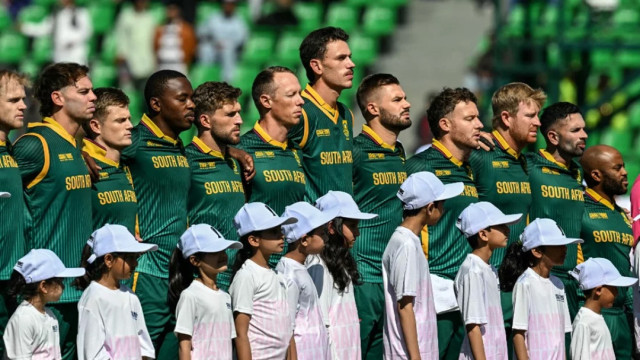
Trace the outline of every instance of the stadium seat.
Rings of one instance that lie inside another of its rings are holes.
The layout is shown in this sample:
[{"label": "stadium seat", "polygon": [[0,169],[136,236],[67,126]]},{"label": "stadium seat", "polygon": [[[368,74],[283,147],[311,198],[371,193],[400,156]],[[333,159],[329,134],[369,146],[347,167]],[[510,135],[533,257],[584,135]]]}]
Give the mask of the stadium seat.
[{"label": "stadium seat", "polygon": [[634,130],[636,129],[640,129],[640,102],[637,101],[630,106],[628,110],[629,122],[630,127]]},{"label": "stadium seat", "polygon": [[40,66],[33,61],[28,59],[24,59],[26,60],[20,62],[19,68],[18,68],[20,73],[27,75],[31,80],[35,79],[40,71]]},{"label": "stadium seat", "polygon": [[49,15],[49,11],[45,7],[38,5],[29,5],[20,10],[18,17],[18,23],[28,23],[37,24],[43,21]]},{"label": "stadium seat", "polygon": [[12,24],[12,20],[10,15],[6,7],[2,6],[1,8],[0,6],[0,32],[6,31],[6,30],[10,28]]},{"label": "stadium seat", "polygon": [[114,63],[117,56],[117,41],[116,37],[114,33],[108,33],[104,38],[102,42],[101,58],[103,62],[110,63]]},{"label": "stadium seat", "polygon": [[114,65],[97,61],[91,65],[91,78],[94,88],[115,86],[117,78],[117,69]]},{"label": "stadium seat", "polygon": [[304,34],[294,31],[286,32],[281,35],[276,46],[276,51],[275,56],[277,64],[291,68],[293,68],[300,62],[299,51],[300,45],[304,38]]},{"label": "stadium seat", "polygon": [[379,5],[388,6],[393,8],[397,8],[405,6],[409,3],[409,0],[379,0],[375,2],[375,3]]},{"label": "stadium seat", "polygon": [[359,14],[357,8],[347,4],[343,3],[335,2],[330,5],[327,11],[326,20],[326,26],[331,26],[340,27],[348,33],[353,32],[358,25],[358,16]]},{"label": "stadium seat", "polygon": [[533,32],[533,36],[538,39],[555,38],[557,34],[557,29],[559,17],[559,11],[557,6],[550,5],[545,8],[540,20],[539,26],[537,26]]},{"label": "stadium seat", "polygon": [[189,74],[190,76],[190,80],[194,88],[207,81],[219,81],[221,78],[221,69],[218,65],[200,64],[194,64],[191,69]]},{"label": "stadium seat", "polygon": [[237,67],[235,73],[233,81],[233,85],[241,89],[243,93],[241,96],[242,101],[240,101],[244,107],[247,99],[251,97],[251,90],[254,78],[258,73],[260,71],[258,67],[252,66],[241,66],[243,65]]},{"label": "stadium seat", "polygon": [[47,8],[49,8],[54,5],[59,1],[56,0],[34,0],[32,3],[32,4],[40,6]]},{"label": "stadium seat", "polygon": [[632,149],[633,135],[633,131],[623,130],[617,130],[612,128],[608,128],[603,131],[600,143],[612,146],[619,150],[623,155],[629,154]]},{"label": "stadium seat", "polygon": [[363,33],[356,32],[349,37],[349,46],[352,53],[352,59],[357,66],[368,66],[374,63],[377,59],[379,49],[378,48],[378,42],[373,37],[362,34]]},{"label": "stadium seat", "polygon": [[523,36],[524,32],[524,26],[526,14],[524,7],[520,4],[515,3],[510,11],[507,18],[506,22],[503,27],[500,34],[506,38],[510,38]]},{"label": "stadium seat", "polygon": [[246,104],[247,105],[243,105],[242,116],[243,123],[241,126],[241,133],[243,134],[253,128],[260,116],[259,112],[256,107],[251,98]]},{"label": "stadium seat", "polygon": [[161,24],[165,22],[166,16],[166,8],[164,4],[157,2],[151,2],[149,6],[148,11],[151,12],[156,21],[157,24]]},{"label": "stadium seat", "polygon": [[145,109],[144,99],[141,93],[132,87],[128,87],[122,89],[126,94],[129,98],[129,109],[131,114],[131,118],[132,124],[136,125],[140,120]]},{"label": "stadium seat", "polygon": [[246,65],[261,66],[273,56],[273,51],[275,46],[276,38],[275,32],[269,31],[258,31],[256,32],[252,32],[249,38],[245,44],[241,59],[241,62]]},{"label": "stadium seat", "polygon": [[88,10],[91,18],[91,22],[94,34],[103,34],[107,32],[112,30],[114,26],[115,20],[116,11],[114,3],[98,2],[93,2],[89,5]]},{"label": "stadium seat", "polygon": [[31,59],[37,64],[41,65],[51,61],[53,56],[53,42],[51,36],[42,36],[37,38],[33,40]]},{"label": "stadium seat", "polygon": [[217,3],[206,1],[198,2],[196,10],[196,27],[201,25],[214,14],[220,11],[220,5]]},{"label": "stadium seat", "polygon": [[396,13],[394,9],[386,6],[373,5],[366,8],[363,19],[363,32],[368,35],[377,37],[378,36],[387,36],[392,34],[396,26]]},{"label": "stadium seat", "polygon": [[322,22],[323,10],[321,3],[311,2],[295,2],[293,5],[293,11],[299,22],[298,28],[302,33],[307,33],[320,27]]},{"label": "stadium seat", "polygon": [[27,38],[16,32],[6,32],[0,35],[0,64],[17,64],[26,58],[28,45]]}]

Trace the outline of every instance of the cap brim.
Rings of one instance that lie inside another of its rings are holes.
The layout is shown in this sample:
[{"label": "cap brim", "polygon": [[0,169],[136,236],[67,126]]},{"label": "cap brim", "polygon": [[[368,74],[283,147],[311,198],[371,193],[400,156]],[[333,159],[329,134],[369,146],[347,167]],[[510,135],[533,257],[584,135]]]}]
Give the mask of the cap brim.
[{"label": "cap brim", "polygon": [[64,270],[59,273],[55,275],[55,277],[60,278],[74,278],[79,277],[85,275],[85,271],[86,272],[84,268],[65,268],[65,270]]},{"label": "cap brim", "polygon": [[464,184],[461,182],[455,182],[457,183],[453,183],[444,185],[444,192],[433,201],[439,201],[449,199],[457,196],[461,194],[464,190]]},{"label": "cap brim", "polygon": [[134,243],[128,244],[128,246],[124,249],[119,250],[116,252],[127,253],[146,253],[144,252],[154,251],[158,250],[158,245],[149,243],[136,242]]},{"label": "cap brim", "polygon": [[243,248],[243,244],[238,241],[223,239],[225,240],[217,240],[214,242],[207,242],[207,246],[203,246],[198,252],[209,253],[213,253],[223,251],[227,249],[239,249]]},{"label": "cap brim", "polygon": [[546,243],[542,245],[551,246],[557,246],[575,244],[583,243],[584,241],[583,239],[575,238],[556,238],[558,239],[553,239],[550,243]]},{"label": "cap brim", "polygon": [[359,212],[349,213],[344,213],[340,212],[336,217],[340,217],[350,219],[363,220],[367,220],[372,219],[378,217],[378,214],[368,213]]},{"label": "cap brim", "polygon": [[0,192],[0,198],[10,198],[11,196],[12,195],[8,192]]},{"label": "cap brim", "polygon": [[522,220],[523,214],[508,214],[510,215],[505,215],[494,221],[488,226],[505,225],[511,225],[517,223]]},{"label": "cap brim", "polygon": [[620,277],[612,281],[607,282],[605,285],[611,286],[622,287],[627,287],[635,284],[638,280],[638,279],[630,277],[620,276]]},{"label": "cap brim", "polygon": [[274,228],[279,226],[292,224],[297,222],[298,220],[294,217],[273,217],[264,223],[259,226],[258,226],[252,231],[261,231]]}]

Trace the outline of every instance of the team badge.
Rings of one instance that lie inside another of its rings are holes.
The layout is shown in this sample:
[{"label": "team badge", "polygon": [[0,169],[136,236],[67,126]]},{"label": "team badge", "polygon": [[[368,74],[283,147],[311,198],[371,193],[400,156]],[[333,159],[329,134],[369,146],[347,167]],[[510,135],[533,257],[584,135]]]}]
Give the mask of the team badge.
[{"label": "team badge", "polygon": [[299,167],[303,167],[302,166],[299,156],[297,152],[298,151],[294,149],[293,151],[292,149],[292,152],[297,163]]},{"label": "team badge", "polygon": [[350,132],[348,128],[348,122],[345,118],[345,120],[342,120],[343,130],[343,132],[345,136],[346,140],[349,140]]}]

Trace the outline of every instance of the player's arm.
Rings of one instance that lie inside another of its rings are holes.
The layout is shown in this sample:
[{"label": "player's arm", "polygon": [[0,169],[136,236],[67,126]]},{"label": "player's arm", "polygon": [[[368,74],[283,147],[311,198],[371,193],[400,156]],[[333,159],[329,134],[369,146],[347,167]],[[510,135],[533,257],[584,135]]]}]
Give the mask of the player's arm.
[{"label": "player's arm", "polygon": [[526,330],[518,330],[514,329],[513,343],[515,355],[517,360],[527,360],[529,359],[525,341],[525,334]]},{"label": "player's arm", "polygon": [[480,324],[467,324],[466,329],[473,357],[476,360],[485,360],[486,358]]},{"label": "player's arm", "polygon": [[177,335],[179,343],[179,360],[191,360],[192,338],[191,336],[186,334],[178,333]]},{"label": "player's arm", "polygon": [[287,353],[286,359],[289,360],[297,360],[297,350],[295,340],[293,335],[291,338],[289,347]]},{"label": "player's arm", "polygon": [[251,348],[248,336],[249,323],[251,318],[251,315],[239,312],[234,312],[234,319],[236,330],[236,336],[235,341],[237,357],[238,360],[252,360]]},{"label": "player's arm", "polygon": [[255,175],[255,171],[254,162],[252,156],[243,150],[233,147],[228,146],[227,149],[229,156],[233,158],[239,162],[243,170],[242,175],[243,173],[243,180],[249,182]]},{"label": "player's arm", "polygon": [[397,303],[400,324],[404,336],[405,342],[410,360],[421,359],[418,343],[417,332],[417,328],[414,310],[413,307],[413,301],[415,297],[411,296],[403,296]]},{"label": "player's arm", "polygon": [[13,148],[13,156],[18,164],[22,179],[25,188],[35,184],[38,180],[37,179],[45,176],[48,169],[48,159],[45,159],[45,148],[48,152],[48,146],[44,137],[38,134],[26,134],[18,139]]}]

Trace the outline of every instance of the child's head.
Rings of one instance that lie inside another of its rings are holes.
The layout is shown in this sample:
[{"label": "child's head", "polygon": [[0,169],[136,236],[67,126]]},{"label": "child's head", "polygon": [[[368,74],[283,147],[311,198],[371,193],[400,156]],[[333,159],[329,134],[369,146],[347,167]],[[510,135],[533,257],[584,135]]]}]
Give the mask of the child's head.
[{"label": "child's head", "polygon": [[45,303],[58,301],[61,296],[64,289],[62,278],[72,278],[82,276],[86,273],[84,268],[66,268],[60,259],[51,250],[43,249],[32,249],[29,253],[20,259],[18,261],[14,267],[14,271],[11,276],[8,293],[16,304],[18,297],[28,301],[39,295]]},{"label": "child's head", "polygon": [[567,238],[563,231],[555,221],[545,218],[538,218],[525,227],[523,234],[521,234],[520,239],[522,243],[522,251],[526,253],[530,251],[538,263],[542,262],[549,267],[563,265],[567,251],[567,245],[572,244],[582,243],[583,239],[571,238]]},{"label": "child's head", "polygon": [[327,224],[335,217],[336,211],[328,212],[324,212],[306,202],[298,202],[286,207],[282,217],[293,217],[299,220],[297,223],[282,226],[286,241],[290,244],[289,251],[297,249],[301,252],[307,255],[312,255],[321,253],[324,248],[326,240],[328,242],[327,233]]},{"label": "child's head", "polygon": [[339,191],[331,191],[316,200],[316,207],[323,212],[334,214],[334,218],[329,224],[328,229],[330,243],[333,237],[337,237],[341,238],[344,246],[352,248],[359,233],[358,225],[360,220],[369,220],[377,217],[377,214],[365,213],[361,212],[353,199],[349,194]]},{"label": "child's head", "polygon": [[591,258],[575,267],[570,273],[579,283],[580,288],[585,294],[588,300],[599,302],[600,307],[609,308],[613,306],[615,297],[619,294],[617,287],[627,287],[635,284],[638,280],[634,278],[622,276],[612,263],[608,259],[602,258]]},{"label": "child's head", "polygon": [[515,224],[521,220],[522,214],[505,215],[499,209],[489,202],[480,202],[471,204],[466,208],[462,212],[458,218],[456,226],[463,232],[473,250],[487,246],[492,250],[496,248],[506,247],[510,231],[508,225]]},{"label": "child's head", "polygon": [[156,251],[159,247],[154,244],[142,243],[136,240],[126,227],[121,225],[107,224],[93,232],[91,236],[83,250],[81,264],[86,270],[85,276],[79,278],[73,283],[76,287],[82,290],[89,286],[91,281],[98,281],[104,277],[108,276],[118,281],[130,278],[136,268],[140,254],[150,251]]},{"label": "child's head", "polygon": [[446,185],[432,173],[424,171],[412,174],[405,180],[398,191],[397,196],[403,203],[403,218],[421,216],[421,221],[426,225],[434,225],[438,222],[444,211],[444,200],[460,195],[464,189],[463,183],[459,182]]}]

